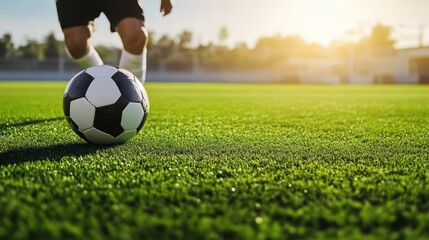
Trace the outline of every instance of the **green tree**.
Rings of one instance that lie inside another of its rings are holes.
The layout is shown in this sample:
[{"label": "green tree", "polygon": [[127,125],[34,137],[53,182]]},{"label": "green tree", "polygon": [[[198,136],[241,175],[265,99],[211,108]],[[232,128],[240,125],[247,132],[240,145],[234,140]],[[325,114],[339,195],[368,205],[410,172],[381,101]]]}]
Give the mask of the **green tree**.
[{"label": "green tree", "polygon": [[121,51],[119,48],[113,47],[109,47],[102,45],[97,45],[95,48],[99,54],[100,56],[106,64],[117,64],[118,60],[120,57]]},{"label": "green tree", "polygon": [[362,48],[377,49],[394,49],[395,40],[393,40],[391,36],[392,32],[392,28],[389,26],[384,25],[380,24],[376,24],[372,29],[371,33],[368,37],[361,40],[360,44]]},{"label": "green tree", "polygon": [[284,37],[278,34],[271,37],[264,37],[260,38],[256,44],[255,48],[255,52],[261,61],[267,64],[275,64],[281,62],[290,57],[302,57],[306,55],[305,47],[307,47],[307,43],[299,36],[288,36]]},{"label": "green tree", "polygon": [[368,41],[371,46],[376,47],[384,47],[393,48],[395,43],[395,41],[391,38],[392,28],[388,26],[377,24],[373,29]]},{"label": "green tree", "polygon": [[170,38],[167,34],[163,34],[157,42],[157,48],[159,49],[160,59],[162,59],[164,60],[169,58],[173,52],[175,47],[175,43],[173,39]]},{"label": "green tree", "polygon": [[221,27],[218,34],[218,38],[221,45],[225,45],[225,43],[229,36],[229,33],[226,27],[224,26],[222,27]]},{"label": "green tree", "polygon": [[179,45],[180,49],[190,48],[189,47],[189,46],[193,39],[193,33],[190,31],[185,30],[181,32],[178,37],[179,39]]},{"label": "green tree", "polygon": [[39,59],[39,60],[43,58],[43,48],[41,44],[40,44],[35,40],[28,39],[26,45],[22,46],[20,46],[18,50],[19,50],[21,57],[25,59]]},{"label": "green tree", "polygon": [[46,37],[45,42],[44,57],[47,58],[58,58],[60,54],[59,49],[59,43],[55,37],[56,36],[52,33],[51,33]]},{"label": "green tree", "polygon": [[238,68],[248,68],[253,66],[254,64],[254,59],[251,51],[247,45],[246,43],[237,43],[234,48],[229,51],[230,56],[229,58],[231,62],[230,65],[235,67]]},{"label": "green tree", "polygon": [[148,39],[147,48],[149,51],[153,49],[155,47],[156,43],[155,37],[156,35],[154,31],[149,31],[148,36],[149,36]]},{"label": "green tree", "polygon": [[5,33],[1,39],[0,37],[0,58],[5,58],[9,57],[13,54],[14,48],[13,41],[12,43],[12,38],[11,34],[7,33]]}]

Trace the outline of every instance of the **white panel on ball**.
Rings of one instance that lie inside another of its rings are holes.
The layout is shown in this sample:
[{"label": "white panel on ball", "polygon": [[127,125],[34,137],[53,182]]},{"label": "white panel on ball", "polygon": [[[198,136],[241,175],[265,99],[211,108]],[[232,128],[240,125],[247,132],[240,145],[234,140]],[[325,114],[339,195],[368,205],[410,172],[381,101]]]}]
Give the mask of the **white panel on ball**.
[{"label": "white panel on ball", "polygon": [[136,130],[140,124],[144,116],[144,112],[142,107],[140,103],[129,103],[122,113],[121,124],[122,128],[126,131],[131,130]]},{"label": "white panel on ball", "polygon": [[117,69],[111,66],[105,65],[100,65],[102,66],[97,66],[91,67],[86,70],[86,72],[95,78],[109,78],[118,71],[117,70]]},{"label": "white panel on ball", "polygon": [[113,143],[123,143],[134,137],[137,133],[136,130],[132,130],[128,131],[125,131],[115,138]]},{"label": "white panel on ball", "polygon": [[71,101],[70,106],[70,117],[73,121],[73,122],[77,124],[79,131],[83,131],[93,126],[94,119],[95,115],[95,107],[89,102],[84,98],[80,98],[75,100]]},{"label": "white panel on ball", "polygon": [[120,98],[121,94],[115,82],[110,78],[98,78],[93,80],[88,89],[86,93],[86,98],[96,107],[101,107],[113,104]]},{"label": "white panel on ball", "polygon": [[114,137],[95,128],[91,128],[87,130],[83,132],[83,133],[88,140],[92,143],[99,144],[109,144],[113,143],[114,139]]}]

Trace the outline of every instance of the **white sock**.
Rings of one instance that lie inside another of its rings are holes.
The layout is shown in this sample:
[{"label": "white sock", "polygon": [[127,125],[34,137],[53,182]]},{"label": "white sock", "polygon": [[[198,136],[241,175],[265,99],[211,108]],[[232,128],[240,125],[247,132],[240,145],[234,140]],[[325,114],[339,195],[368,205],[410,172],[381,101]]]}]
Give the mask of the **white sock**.
[{"label": "white sock", "polygon": [[127,70],[134,74],[137,78],[139,78],[142,83],[144,83],[146,79],[146,66],[147,54],[147,50],[145,47],[141,55],[135,55],[131,53],[130,53],[124,49],[122,51],[121,57],[119,63],[119,67]]},{"label": "white sock", "polygon": [[98,53],[92,45],[91,45],[87,54],[82,57],[77,59],[72,56],[67,48],[67,46],[65,49],[68,56],[77,63],[83,68],[88,68],[93,66],[102,65],[103,65],[103,62]]}]

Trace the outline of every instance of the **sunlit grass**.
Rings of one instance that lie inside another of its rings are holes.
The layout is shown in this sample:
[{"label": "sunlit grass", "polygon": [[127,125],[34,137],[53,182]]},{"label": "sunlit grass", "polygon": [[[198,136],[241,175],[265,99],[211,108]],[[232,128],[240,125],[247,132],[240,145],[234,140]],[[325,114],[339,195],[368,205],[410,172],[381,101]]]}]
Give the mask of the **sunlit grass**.
[{"label": "sunlit grass", "polygon": [[62,94],[66,83],[24,83],[0,83],[0,239],[26,238],[147,239],[241,239],[334,238],[413,239],[429,237],[429,147],[429,87],[419,86],[309,86],[257,84],[160,84],[150,83],[146,85],[151,102],[151,110],[147,123],[139,135],[123,146],[97,147],[85,143],[71,131],[62,116]]}]

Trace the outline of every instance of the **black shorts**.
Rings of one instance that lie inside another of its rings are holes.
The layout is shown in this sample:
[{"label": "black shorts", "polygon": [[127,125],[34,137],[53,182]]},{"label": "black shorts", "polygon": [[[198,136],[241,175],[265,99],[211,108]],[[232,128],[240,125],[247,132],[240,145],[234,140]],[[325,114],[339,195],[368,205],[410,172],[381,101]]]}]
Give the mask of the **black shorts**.
[{"label": "black shorts", "polygon": [[59,21],[62,29],[78,26],[86,26],[103,12],[109,20],[111,26],[111,30],[113,33],[118,23],[125,18],[136,18],[144,21],[143,11],[138,2],[138,0],[57,0],[56,3]]}]

